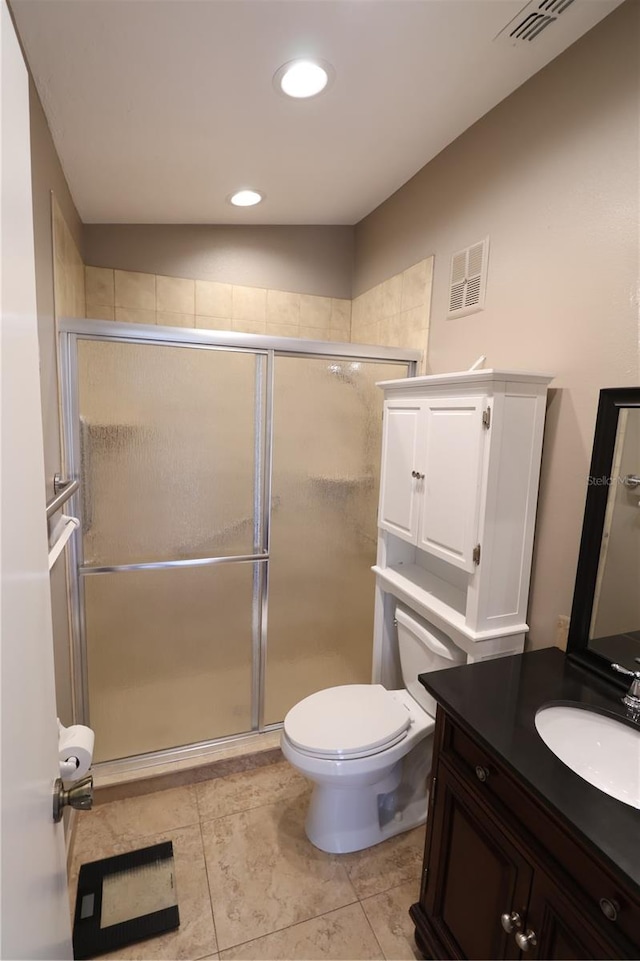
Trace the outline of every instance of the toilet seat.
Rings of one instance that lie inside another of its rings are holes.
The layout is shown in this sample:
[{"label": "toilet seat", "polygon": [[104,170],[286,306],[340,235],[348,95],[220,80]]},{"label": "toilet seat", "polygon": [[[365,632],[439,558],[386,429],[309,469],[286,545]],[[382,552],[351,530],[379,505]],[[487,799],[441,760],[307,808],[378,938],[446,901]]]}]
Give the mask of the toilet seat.
[{"label": "toilet seat", "polygon": [[289,742],[300,751],[313,757],[337,759],[361,758],[378,753],[396,744],[405,738],[412,721],[407,707],[380,685],[361,685],[355,684],[329,688],[310,695],[292,708],[285,717],[284,730]]}]

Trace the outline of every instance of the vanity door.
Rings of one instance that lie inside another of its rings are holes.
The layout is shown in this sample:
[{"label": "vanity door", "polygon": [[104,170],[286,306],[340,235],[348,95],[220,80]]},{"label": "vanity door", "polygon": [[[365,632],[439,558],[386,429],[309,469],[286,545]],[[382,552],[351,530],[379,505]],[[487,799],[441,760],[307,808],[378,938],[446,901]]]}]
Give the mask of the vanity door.
[{"label": "vanity door", "polygon": [[440,945],[427,945],[432,950],[446,950],[446,954],[437,953],[430,956],[463,959],[517,959],[521,956],[513,934],[502,929],[501,916],[515,913],[524,918],[532,881],[532,866],[485,812],[465,785],[440,761],[438,766],[434,800],[430,815],[430,847],[421,902]]},{"label": "vanity door", "polygon": [[581,911],[568,899],[565,892],[545,870],[536,869],[530,902],[523,933],[528,945],[527,956],[545,961],[589,961],[607,958],[637,958],[637,952],[630,945],[630,953],[623,952],[619,941],[611,942],[604,936],[601,924],[597,930],[591,920],[594,906],[587,901],[589,913]]}]

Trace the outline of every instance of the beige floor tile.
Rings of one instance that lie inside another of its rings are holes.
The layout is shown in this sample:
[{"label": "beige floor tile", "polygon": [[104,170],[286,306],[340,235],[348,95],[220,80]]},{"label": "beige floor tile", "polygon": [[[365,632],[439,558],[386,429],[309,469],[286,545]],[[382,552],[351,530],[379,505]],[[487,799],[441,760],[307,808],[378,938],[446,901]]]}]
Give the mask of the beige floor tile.
[{"label": "beige floor tile", "polygon": [[421,826],[409,831],[395,836],[386,841],[367,849],[342,856],[344,866],[360,900],[382,892],[406,882],[417,881],[420,877],[424,846],[425,827]]},{"label": "beige floor tile", "polygon": [[419,882],[412,881],[360,902],[388,961],[411,961],[423,957],[415,944],[413,923],[408,913],[409,907],[419,899]]},{"label": "beige floor tile", "polygon": [[283,761],[251,771],[237,773],[196,784],[195,790],[201,820],[206,820],[236,813],[309,793],[311,784],[287,762]]},{"label": "beige floor tile", "polygon": [[[198,823],[199,817],[193,786],[183,786],[136,797],[112,801],[99,805],[89,812],[83,812],[78,819],[74,843],[74,857],[82,857],[83,861],[95,859],[90,856],[94,850],[108,850],[110,845],[136,838],[141,838]],[[97,857],[107,856],[98,853]]]},{"label": "beige floor tile", "polygon": [[384,955],[359,904],[353,904],[255,940],[221,952],[222,961],[249,961],[254,958],[258,961],[279,961],[283,959],[295,959],[299,961],[310,961],[314,959],[354,959],[383,959]]},{"label": "beige floor tile", "polygon": [[[169,840],[173,841],[176,883],[180,916],[180,927],[175,931],[138,943],[108,954],[103,957],[144,961],[148,959],[197,959],[210,955],[217,950],[216,940],[208,888],[201,833],[199,824],[146,837],[142,840],[134,839],[107,844],[101,848],[97,844],[92,847],[89,857],[75,854],[70,880],[74,901],[80,863],[122,853],[145,846]],[[138,804],[144,799],[136,799]]]},{"label": "beige floor tile", "polygon": [[307,797],[302,797],[203,822],[202,828],[208,874],[219,949],[227,948],[254,939],[354,902],[356,895],[339,858],[316,850],[305,837],[303,824],[307,806]]}]

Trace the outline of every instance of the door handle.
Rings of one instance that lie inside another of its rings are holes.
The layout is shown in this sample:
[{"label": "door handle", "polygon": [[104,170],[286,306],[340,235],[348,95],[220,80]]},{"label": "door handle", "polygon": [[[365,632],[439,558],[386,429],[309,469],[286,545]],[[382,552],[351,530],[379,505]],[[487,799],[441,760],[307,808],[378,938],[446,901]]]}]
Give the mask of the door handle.
[{"label": "door handle", "polygon": [[93,800],[93,775],[88,775],[74,784],[69,790],[65,789],[61,777],[55,780],[53,796],[53,820],[57,823],[62,819],[64,807],[68,806],[78,810],[88,810],[92,808]]}]

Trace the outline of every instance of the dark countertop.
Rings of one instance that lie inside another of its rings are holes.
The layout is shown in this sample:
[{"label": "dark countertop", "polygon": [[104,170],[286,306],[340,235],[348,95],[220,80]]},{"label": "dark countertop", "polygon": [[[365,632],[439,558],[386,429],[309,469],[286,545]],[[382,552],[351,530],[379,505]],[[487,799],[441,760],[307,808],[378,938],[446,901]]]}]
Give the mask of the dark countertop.
[{"label": "dark countertop", "polygon": [[[420,675],[419,680],[450,715],[467,725],[480,743],[492,750],[539,797],[597,850],[613,869],[629,883],[640,888],[640,811],[605,794],[585,781],[560,761],[545,744],[536,731],[534,720],[538,708],[556,702],[578,702],[604,713],[625,718],[625,709],[620,702],[620,691],[572,662],[558,649],[550,648]],[[630,758],[630,763],[638,765],[638,758]]]}]

